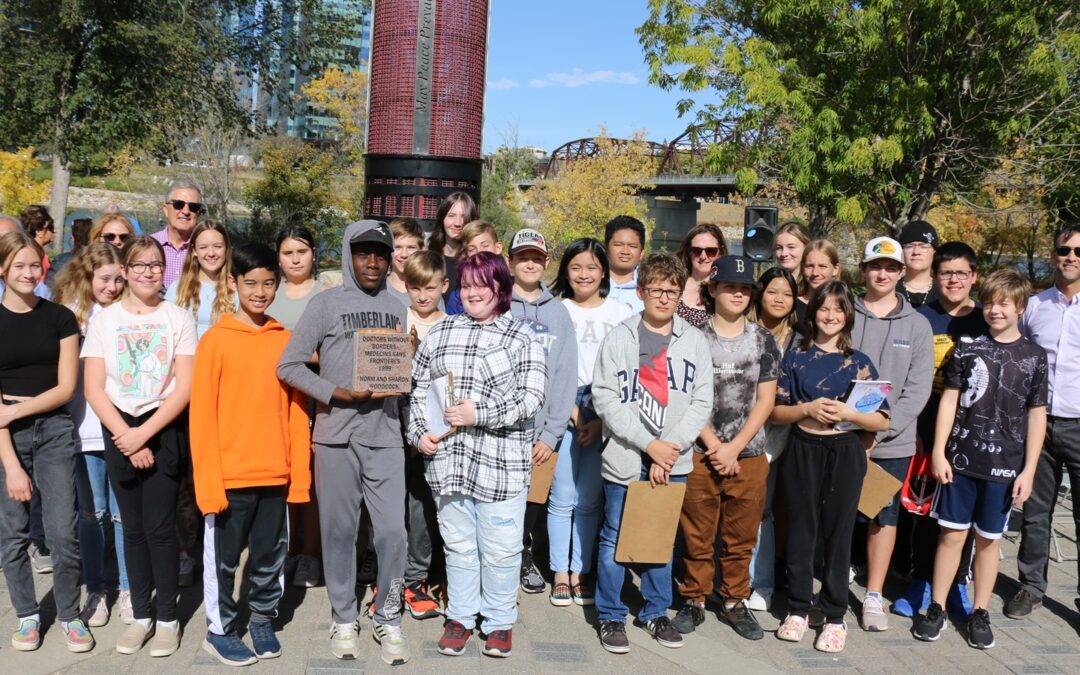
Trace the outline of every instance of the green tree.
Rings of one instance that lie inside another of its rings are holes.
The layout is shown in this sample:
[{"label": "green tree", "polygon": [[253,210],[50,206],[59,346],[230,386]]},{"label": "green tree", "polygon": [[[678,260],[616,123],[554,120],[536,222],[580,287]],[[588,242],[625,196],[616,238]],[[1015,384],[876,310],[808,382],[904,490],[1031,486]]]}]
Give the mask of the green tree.
[{"label": "green tree", "polygon": [[[856,224],[870,216],[898,229],[909,220],[926,217],[936,194],[975,194],[990,171],[1019,144],[1041,145],[1060,173],[1080,174],[1079,163],[1044,146],[1076,147],[1076,135],[1062,132],[1075,122],[1080,102],[1076,63],[1080,50],[1080,14],[1071,0],[768,0],[649,0],[650,16],[638,30],[653,82],[665,88],[717,95],[720,102],[698,106],[691,97],[679,103],[681,113],[696,109],[702,119],[738,118],[742,134],[733,147],[716,148],[711,156],[719,171],[742,166],[744,188],[755,170],[784,178],[811,212],[811,224],[820,229],[831,218]],[[1049,174],[1045,164],[1034,169]]]},{"label": "green tree", "polygon": [[354,10],[361,0],[341,0],[331,3],[314,0],[172,0],[158,3],[141,0],[5,0],[0,18],[0,137],[35,145],[52,155],[53,183],[50,211],[61,221],[66,210],[71,167],[98,152],[111,153],[124,146],[151,148],[167,157],[184,144],[185,136],[212,109],[227,119],[247,120],[248,114],[240,100],[238,84],[253,73],[266,74],[264,82],[280,80],[279,74],[294,68],[299,76],[321,70],[319,55],[341,42],[353,25],[340,17]]},{"label": "green tree", "polygon": [[485,166],[482,178],[481,191],[480,217],[494,225],[499,233],[501,239],[505,240],[515,231],[528,225],[519,212],[520,193],[517,187],[519,181],[533,180],[536,173],[537,160],[532,150],[514,146],[515,147],[502,146],[491,156]]}]

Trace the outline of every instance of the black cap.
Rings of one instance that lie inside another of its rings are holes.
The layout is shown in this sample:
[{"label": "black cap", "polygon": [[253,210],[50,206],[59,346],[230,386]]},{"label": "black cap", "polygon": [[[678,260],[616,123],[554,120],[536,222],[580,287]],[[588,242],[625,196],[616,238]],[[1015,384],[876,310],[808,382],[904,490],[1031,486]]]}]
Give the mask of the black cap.
[{"label": "black cap", "polygon": [[935,228],[928,222],[921,220],[916,220],[910,222],[903,227],[899,235],[898,240],[901,246],[909,243],[918,242],[928,243],[935,249],[939,246],[940,242],[938,234]]},{"label": "black cap", "polygon": [[349,245],[364,242],[372,242],[382,244],[392,252],[394,248],[394,241],[393,236],[387,224],[381,221],[369,220],[362,220],[351,224],[363,228],[353,234],[349,241]]},{"label": "black cap", "polygon": [[753,287],[757,286],[754,276],[754,263],[750,258],[740,255],[727,255],[717,258],[713,263],[709,278],[709,283],[726,283],[745,284]]}]

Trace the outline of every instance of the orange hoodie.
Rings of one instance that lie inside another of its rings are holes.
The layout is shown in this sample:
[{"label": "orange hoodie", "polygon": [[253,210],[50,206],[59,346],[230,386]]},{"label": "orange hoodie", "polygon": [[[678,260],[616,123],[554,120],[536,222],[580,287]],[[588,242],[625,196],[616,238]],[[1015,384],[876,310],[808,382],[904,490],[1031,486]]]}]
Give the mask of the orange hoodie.
[{"label": "orange hoodie", "polygon": [[220,513],[228,508],[225,490],[246,487],[288,485],[288,503],[308,502],[311,479],[309,419],[304,394],[277,380],[276,366],[291,333],[273,319],[257,328],[241,322],[231,314],[224,314],[216,325],[204,334],[197,347],[190,407],[190,442],[197,504],[203,514]]}]

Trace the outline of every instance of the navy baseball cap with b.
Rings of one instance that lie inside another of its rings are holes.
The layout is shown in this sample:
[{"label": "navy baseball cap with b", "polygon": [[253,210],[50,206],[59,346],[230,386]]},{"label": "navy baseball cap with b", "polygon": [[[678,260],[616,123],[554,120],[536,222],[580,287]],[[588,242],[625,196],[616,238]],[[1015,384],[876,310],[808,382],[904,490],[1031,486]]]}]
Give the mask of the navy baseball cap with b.
[{"label": "navy baseball cap with b", "polygon": [[743,284],[756,287],[757,283],[754,277],[754,263],[750,258],[740,255],[726,255],[718,258],[713,262],[709,278],[709,283],[726,283]]}]

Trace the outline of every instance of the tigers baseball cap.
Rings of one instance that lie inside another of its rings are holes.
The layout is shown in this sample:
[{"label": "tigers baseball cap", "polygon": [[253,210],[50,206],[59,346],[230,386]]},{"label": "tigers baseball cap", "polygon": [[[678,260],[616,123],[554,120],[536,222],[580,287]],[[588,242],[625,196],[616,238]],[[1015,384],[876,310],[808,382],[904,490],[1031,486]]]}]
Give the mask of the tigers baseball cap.
[{"label": "tigers baseball cap", "polygon": [[903,265],[904,259],[901,245],[894,239],[885,236],[872,239],[866,245],[861,262],[865,264],[878,259],[888,259],[893,260]]},{"label": "tigers baseball cap", "polygon": [[530,228],[523,228],[515,233],[512,239],[509,251],[510,255],[530,249],[539,251],[547,255],[548,251],[545,238],[541,233],[534,229]]}]

